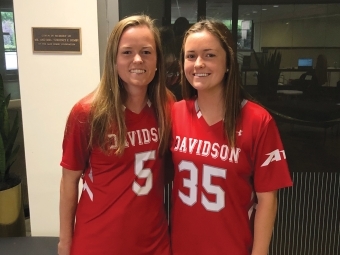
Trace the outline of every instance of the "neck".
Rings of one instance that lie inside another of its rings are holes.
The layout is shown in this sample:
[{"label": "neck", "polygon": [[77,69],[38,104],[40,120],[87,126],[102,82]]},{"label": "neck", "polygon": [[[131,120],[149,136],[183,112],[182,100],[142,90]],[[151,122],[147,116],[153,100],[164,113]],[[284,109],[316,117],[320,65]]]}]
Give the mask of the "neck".
[{"label": "neck", "polygon": [[145,94],[135,95],[128,95],[128,97],[125,103],[125,107],[129,109],[131,111],[138,114],[139,113],[140,113],[145,106],[148,100],[146,93]]},{"label": "neck", "polygon": [[221,91],[216,92],[218,93],[198,93],[197,102],[202,114],[202,115],[208,124],[208,125],[212,125],[224,119],[223,101]]}]

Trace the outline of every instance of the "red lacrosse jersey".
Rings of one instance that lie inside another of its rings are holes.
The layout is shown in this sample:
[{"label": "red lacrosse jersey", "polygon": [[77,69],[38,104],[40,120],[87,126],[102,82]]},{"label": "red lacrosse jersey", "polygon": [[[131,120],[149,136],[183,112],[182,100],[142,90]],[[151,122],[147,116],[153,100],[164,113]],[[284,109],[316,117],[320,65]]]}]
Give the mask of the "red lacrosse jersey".
[{"label": "red lacrosse jersey", "polygon": [[83,187],[76,213],[76,222],[71,251],[71,255],[110,255],[114,254],[121,255],[170,255],[170,247],[167,221],[164,206],[164,176],[158,151],[159,139],[158,126],[153,107],[149,101],[141,113],[136,114],[125,108],[125,117],[127,133],[124,153],[119,157],[115,153],[117,146],[117,134],[113,132],[108,135],[109,141],[108,145],[111,151],[109,155],[104,154],[97,146],[90,150],[88,146],[89,138],[89,114],[91,105],[86,97],[73,107],[67,122],[63,144],[63,154],[61,166],[70,170],[83,170]]},{"label": "red lacrosse jersey", "polygon": [[255,103],[244,100],[242,104],[241,116],[236,131],[236,144],[235,148],[230,147],[224,135],[222,121],[210,126],[205,122],[195,100],[175,102],[172,112],[172,137],[171,148],[175,169],[175,173],[172,196],[173,202],[171,221],[171,238],[173,255],[219,255],[223,254],[238,255],[251,255],[253,239],[253,228],[256,199],[256,192],[266,192],[293,185],[292,184],[284,150],[275,122],[267,111]]}]

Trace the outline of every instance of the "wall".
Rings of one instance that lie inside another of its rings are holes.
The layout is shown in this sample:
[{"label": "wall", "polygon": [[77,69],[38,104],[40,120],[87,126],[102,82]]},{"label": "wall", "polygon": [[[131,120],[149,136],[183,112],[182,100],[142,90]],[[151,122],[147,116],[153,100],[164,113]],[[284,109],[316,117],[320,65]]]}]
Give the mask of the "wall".
[{"label": "wall", "polygon": [[273,46],[283,46],[290,47],[294,46],[317,47],[330,47],[339,46],[340,39],[340,35],[334,31],[339,31],[340,27],[340,16],[332,16],[334,17],[297,20],[292,20],[288,22],[284,20],[282,21],[266,22],[255,24],[255,27],[260,25],[262,29],[261,47]]},{"label": "wall", "polygon": [[[68,0],[53,1],[37,0],[24,1],[14,0],[14,7],[17,41],[20,88],[27,175],[31,225],[31,235],[36,236],[58,236],[59,224],[58,208],[59,200],[59,185],[61,174],[60,160],[62,151],[61,146],[66,118],[73,104],[83,96],[94,89],[99,81],[99,60],[97,14],[97,5],[96,1]],[[82,27],[82,54],[33,54],[32,47],[31,27]]]},{"label": "wall", "polygon": [[[255,24],[256,46],[255,50],[259,50],[263,47],[336,47],[340,47],[340,34],[336,31],[340,31],[340,16],[330,16],[332,17],[299,20],[268,22],[258,23]],[[295,50],[290,52],[290,55],[283,56],[282,65],[284,67],[296,66],[297,59],[301,57],[307,57],[306,54],[311,54],[315,61],[318,54],[325,54],[327,57],[329,66],[333,66],[334,61],[340,63],[340,49],[326,50],[320,49],[316,49],[306,53],[306,50],[301,50],[301,52]]]},{"label": "wall", "polygon": [[[331,68],[335,66],[339,67],[340,59],[340,34],[337,32],[340,31],[340,16],[333,13],[329,13],[328,17],[321,17],[304,19],[292,18],[290,20],[286,20],[257,22],[254,25],[254,51],[261,51],[262,47],[286,47],[286,49],[279,49],[282,54],[281,68],[287,68],[296,67],[297,65],[298,58],[311,57],[315,66],[318,54],[322,54],[326,56],[328,65]],[[335,86],[340,79],[340,72],[329,73],[329,81],[328,85]],[[292,79],[296,79],[300,77],[301,73],[297,72],[284,72],[284,80]],[[251,72],[247,76],[247,84],[257,84]],[[287,49],[290,47],[318,47],[314,49],[309,48],[303,49]],[[329,49],[325,49],[324,47],[330,47]]]}]

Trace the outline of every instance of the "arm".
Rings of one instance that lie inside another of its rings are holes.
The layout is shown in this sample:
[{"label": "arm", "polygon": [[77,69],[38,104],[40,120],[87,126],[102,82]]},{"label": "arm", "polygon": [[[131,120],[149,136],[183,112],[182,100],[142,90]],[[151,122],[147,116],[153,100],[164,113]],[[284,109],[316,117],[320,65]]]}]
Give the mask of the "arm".
[{"label": "arm", "polygon": [[62,176],[60,186],[60,203],[59,207],[60,219],[60,232],[58,248],[58,255],[69,255],[72,242],[75,218],[75,214],[78,202],[78,189],[79,181],[82,175],[82,171],[74,171],[63,168],[62,172]]},{"label": "arm", "polygon": [[258,203],[256,210],[254,226],[254,238],[253,247],[251,255],[267,255],[271,239],[273,229],[276,216],[277,208],[277,191],[273,191],[269,192],[257,193]]}]

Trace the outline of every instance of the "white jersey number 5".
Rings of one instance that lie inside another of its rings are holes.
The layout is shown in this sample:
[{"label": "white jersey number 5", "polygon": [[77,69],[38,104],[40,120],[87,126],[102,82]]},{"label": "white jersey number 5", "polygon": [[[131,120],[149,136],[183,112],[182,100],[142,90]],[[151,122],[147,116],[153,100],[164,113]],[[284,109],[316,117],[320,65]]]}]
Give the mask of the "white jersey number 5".
[{"label": "white jersey number 5", "polygon": [[[202,185],[206,192],[210,194],[214,194],[216,197],[216,201],[209,201],[203,193],[201,195],[201,202],[204,207],[209,211],[217,212],[225,207],[225,194],[224,190],[220,187],[216,185],[211,184],[211,177],[218,177],[226,179],[226,169],[219,168],[207,165],[203,165],[203,171]],[[190,206],[194,205],[197,201],[197,196],[198,174],[198,170],[194,163],[189,161],[182,161],[179,165],[179,171],[190,171],[190,179],[184,178],[183,181],[183,186],[189,189],[189,195],[186,195],[179,190],[179,196],[184,203]]]},{"label": "white jersey number 5", "polygon": [[139,178],[144,179],[146,178],[145,184],[141,187],[135,180],[133,183],[132,189],[138,196],[147,195],[150,191],[152,187],[152,179],[153,177],[152,172],[150,168],[144,168],[144,165],[145,161],[151,160],[155,160],[155,151],[153,150],[154,151],[149,151],[141,153],[137,153],[135,156],[135,162],[134,167],[135,175]]}]

